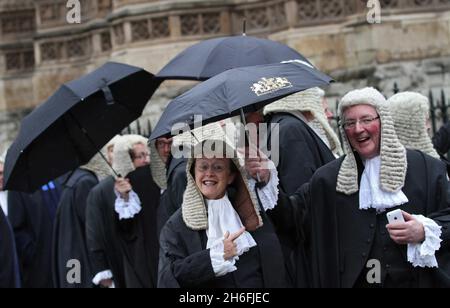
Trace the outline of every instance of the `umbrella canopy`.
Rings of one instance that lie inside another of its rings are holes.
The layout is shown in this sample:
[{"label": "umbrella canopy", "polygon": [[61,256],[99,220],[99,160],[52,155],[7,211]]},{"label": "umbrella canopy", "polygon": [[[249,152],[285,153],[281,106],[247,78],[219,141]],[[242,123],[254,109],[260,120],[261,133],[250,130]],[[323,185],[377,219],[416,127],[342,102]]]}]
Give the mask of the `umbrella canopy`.
[{"label": "umbrella canopy", "polygon": [[4,189],[31,192],[49,181],[88,162],[108,141],[141,115],[146,104],[161,82],[150,73],[140,68],[118,63],[109,62],[91,73],[79,79],[64,84],[44,103],[22,120],[20,131],[18,136],[8,151],[5,164],[4,177]]},{"label": "umbrella canopy", "polygon": [[310,64],[306,58],[293,49],[283,44],[274,41],[248,36],[234,36],[211,39],[203,41],[188,48],[178,55],[163,68],[156,76],[160,78],[169,79],[206,80],[227,70],[239,67],[278,63],[283,61],[298,60],[303,61]]},{"label": "umbrella canopy", "polygon": [[272,102],[294,93],[317,86],[329,85],[332,79],[304,62],[291,62],[238,68],[226,71],[198,85],[170,102],[165,110],[151,135],[150,140],[170,134],[174,125],[179,123],[192,126],[196,115],[202,115],[203,125],[236,115],[240,115],[241,111],[247,112],[257,110]]}]

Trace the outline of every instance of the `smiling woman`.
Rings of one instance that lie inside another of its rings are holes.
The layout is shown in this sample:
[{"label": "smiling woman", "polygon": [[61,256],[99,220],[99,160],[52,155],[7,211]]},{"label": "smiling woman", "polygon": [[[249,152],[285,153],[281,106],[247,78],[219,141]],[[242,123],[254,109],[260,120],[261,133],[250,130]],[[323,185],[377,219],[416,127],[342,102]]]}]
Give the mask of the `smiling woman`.
[{"label": "smiling woman", "polygon": [[[286,285],[283,260],[280,245],[271,224],[268,220],[264,210],[269,205],[265,204],[260,205],[248,179],[246,171],[240,164],[236,154],[233,158],[223,158],[223,153],[236,152],[229,146],[219,141],[222,152],[215,156],[203,151],[201,157],[189,160],[187,166],[187,186],[181,208],[169,220],[161,231],[161,251],[160,255],[158,287],[245,287],[250,288],[273,287],[282,287]],[[204,142],[196,146],[205,150]],[[271,181],[266,187],[268,188],[276,182]],[[267,188],[257,189],[260,193]],[[210,149],[214,153],[215,147]]]}]

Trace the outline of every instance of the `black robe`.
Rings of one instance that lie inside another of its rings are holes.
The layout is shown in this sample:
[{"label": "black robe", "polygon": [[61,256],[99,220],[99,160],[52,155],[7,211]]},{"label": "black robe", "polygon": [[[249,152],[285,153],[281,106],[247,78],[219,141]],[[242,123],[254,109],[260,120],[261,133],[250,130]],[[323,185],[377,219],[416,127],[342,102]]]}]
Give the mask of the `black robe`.
[{"label": "black robe", "polygon": [[[317,134],[303,121],[293,115],[286,113],[276,113],[271,117],[270,122],[279,124],[279,163],[277,167],[280,183],[280,188],[288,194],[292,194],[300,187],[309,181],[317,169],[330,162],[336,159],[333,153]],[[308,266],[297,254],[304,255],[305,252],[297,247],[298,238],[295,233],[286,233],[278,228],[277,233],[280,239],[286,260],[287,270],[289,276],[292,284],[301,287],[307,287],[310,285],[308,275]],[[306,255],[302,258],[306,260]],[[277,149],[270,149],[273,151]]]},{"label": "black robe", "polygon": [[449,152],[450,148],[450,122],[447,122],[435,133],[432,139],[432,142],[434,147],[441,156],[445,155]]},{"label": "black robe", "polygon": [[40,189],[33,194],[29,194],[12,191],[8,191],[8,217],[14,232],[19,262],[23,288],[49,288],[53,287],[52,276],[51,255],[52,249],[53,227],[57,206],[60,196],[60,185],[59,181],[54,181],[55,189]]},{"label": "black robe", "polygon": [[167,188],[161,196],[161,200],[160,205],[158,212],[158,235],[162,228],[167,221],[179,208],[182,203],[184,191],[186,190],[187,181],[186,178],[186,168],[187,160],[183,158],[176,159],[172,158],[169,164],[169,167],[167,171]]},{"label": "black robe", "polygon": [[133,189],[140,198],[142,210],[131,219],[119,220],[118,215],[115,211],[115,204],[116,196],[114,192],[114,180],[111,176],[99,183],[90,193],[88,197],[86,215],[86,232],[93,276],[105,270],[112,270],[114,283],[117,288],[144,288],[156,287],[158,256],[159,247],[157,236],[157,219],[156,214],[159,203],[160,190],[152,179],[150,170],[148,166],[139,168],[128,175]]},{"label": "black robe", "polygon": [[[98,184],[98,179],[92,172],[82,169],[77,169],[70,176],[63,185],[63,189],[56,216],[54,232],[52,260],[54,286],[58,288],[88,288],[92,286],[90,265],[86,241],[85,228],[85,218],[87,197],[92,188]],[[75,283],[67,280],[67,273],[75,268],[73,264],[67,264],[71,260],[75,260],[79,261],[80,269],[80,281]]]},{"label": "black robe", "polygon": [[16,288],[20,287],[20,280],[18,264],[15,245],[14,238],[11,228],[7,219],[4,214],[2,209],[0,207],[0,288]]},{"label": "black robe", "polygon": [[[261,212],[264,225],[250,234],[258,245],[242,255],[236,264],[237,270],[222,277],[216,278],[212,267],[209,249],[206,249],[207,241],[206,231],[195,231],[187,227],[183,220],[181,208],[169,220],[162,230],[160,241],[161,245],[159,267],[158,288],[237,288],[253,288],[257,287],[272,288],[281,288],[287,286],[282,252],[279,242],[272,225],[265,213]],[[255,269],[254,273],[250,269]]]},{"label": "black robe", "polygon": [[[318,170],[309,183],[304,185],[292,197],[281,196],[279,205],[274,211],[282,211],[286,218],[275,222],[280,226],[303,235],[305,242],[310,246],[310,260],[312,269],[313,287],[344,287],[367,286],[365,279],[367,261],[376,257],[381,263],[382,287],[425,287],[448,286],[448,263],[448,244],[450,237],[449,201],[447,192],[448,184],[444,165],[439,161],[418,151],[407,150],[408,167],[405,184],[402,190],[410,202],[398,207],[407,212],[433,218],[442,228],[442,247],[437,253],[439,269],[415,268],[407,262],[406,255],[407,245],[396,245],[390,238],[385,226],[387,224],[386,213],[377,215],[375,210],[359,210],[359,192],[349,196],[336,192],[337,177],[343,158],[328,164]],[[359,181],[364,168],[357,154]]]},{"label": "black robe", "polygon": [[286,113],[277,113],[271,117],[270,123],[279,124],[279,163],[277,167],[281,187],[287,194],[292,194],[302,185],[308,182],[317,169],[330,162],[336,159],[332,152],[322,140],[305,122],[290,114]]}]

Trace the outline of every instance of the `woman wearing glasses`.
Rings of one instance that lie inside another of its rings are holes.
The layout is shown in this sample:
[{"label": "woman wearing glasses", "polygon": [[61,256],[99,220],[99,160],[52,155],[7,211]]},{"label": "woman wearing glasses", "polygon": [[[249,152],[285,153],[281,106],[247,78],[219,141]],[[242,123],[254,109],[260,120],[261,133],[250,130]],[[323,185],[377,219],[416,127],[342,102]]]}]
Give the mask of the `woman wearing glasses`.
[{"label": "woman wearing glasses", "polygon": [[[277,179],[276,171],[271,175],[271,179],[264,189],[258,188],[259,200],[266,200],[259,204],[255,191],[256,180],[247,178],[247,171],[241,167],[237,158],[227,158],[226,153],[234,153],[233,150],[226,152],[227,145],[221,147],[225,152],[201,152],[204,156],[194,159],[189,159],[187,166],[187,187],[181,207],[168,221],[161,232],[158,287],[169,288],[181,287],[186,288],[244,288],[285,287],[284,264],[280,245],[272,225],[266,215],[265,210],[275,207]],[[214,144],[216,149],[223,142],[219,141]],[[267,190],[273,193],[271,198],[266,195]],[[197,146],[204,146],[203,142]]]}]

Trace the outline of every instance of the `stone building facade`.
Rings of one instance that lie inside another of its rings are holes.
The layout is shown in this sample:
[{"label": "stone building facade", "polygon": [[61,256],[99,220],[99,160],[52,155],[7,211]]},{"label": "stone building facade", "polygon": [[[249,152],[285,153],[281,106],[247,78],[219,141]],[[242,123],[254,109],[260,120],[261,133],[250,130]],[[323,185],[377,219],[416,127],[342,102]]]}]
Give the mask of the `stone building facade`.
[{"label": "stone building facade", "polygon": [[[0,150],[16,136],[21,118],[48,97],[63,83],[83,75],[109,60],[122,62],[142,67],[156,74],[168,61],[185,48],[201,40],[215,37],[242,34],[242,24],[245,17],[247,34],[277,40],[298,50],[317,66],[338,80],[328,90],[328,96],[337,99],[348,90],[368,85],[376,86],[387,95],[391,95],[394,82],[403,90],[427,91],[431,89],[447,88],[450,74],[450,0],[381,0],[381,24],[370,24],[366,18],[371,9],[366,6],[376,1],[354,0],[77,0],[0,0]],[[166,81],[151,100],[143,115],[154,124],[168,101],[192,86],[192,82]],[[79,3],[81,24],[68,23],[67,16],[74,2]]]}]

